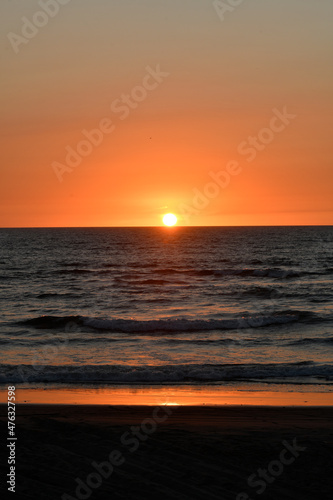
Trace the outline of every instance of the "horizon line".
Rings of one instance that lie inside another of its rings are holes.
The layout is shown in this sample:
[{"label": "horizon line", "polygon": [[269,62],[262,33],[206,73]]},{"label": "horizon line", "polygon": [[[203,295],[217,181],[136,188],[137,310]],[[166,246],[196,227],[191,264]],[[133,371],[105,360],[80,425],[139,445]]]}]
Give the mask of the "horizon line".
[{"label": "horizon line", "polygon": [[162,225],[130,226],[4,226],[0,227],[0,229],[134,229],[157,228],[163,228],[168,230],[172,230],[178,228],[214,228],[212,227],[219,228],[237,228],[235,227],[244,228],[251,227],[255,228],[262,227],[326,227],[333,227],[333,224],[279,224],[269,225],[263,224],[261,225],[197,225],[199,226],[191,225],[180,225],[168,226]]}]

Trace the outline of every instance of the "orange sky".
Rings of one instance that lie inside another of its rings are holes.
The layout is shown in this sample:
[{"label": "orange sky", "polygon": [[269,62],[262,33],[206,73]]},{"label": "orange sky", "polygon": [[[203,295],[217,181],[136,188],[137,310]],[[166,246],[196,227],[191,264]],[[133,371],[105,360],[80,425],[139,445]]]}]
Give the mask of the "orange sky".
[{"label": "orange sky", "polygon": [[[56,0],[27,1],[23,2],[2,2],[0,8],[2,74],[0,227],[59,226],[140,226],[159,225],[165,212],[178,214],[180,224],[199,225],[236,225],[333,224],[332,187],[333,174],[331,144],[332,91],[333,3],[329,0],[246,2],[219,16],[211,0],[178,0],[66,1],[60,6]],[[66,161],[67,149],[83,152],[76,168]],[[96,145],[91,146],[86,136],[101,125],[104,131],[93,135]],[[212,178],[215,172],[227,180],[219,186]],[[44,26],[27,26],[27,20]],[[282,112],[288,118],[277,118]]]}]

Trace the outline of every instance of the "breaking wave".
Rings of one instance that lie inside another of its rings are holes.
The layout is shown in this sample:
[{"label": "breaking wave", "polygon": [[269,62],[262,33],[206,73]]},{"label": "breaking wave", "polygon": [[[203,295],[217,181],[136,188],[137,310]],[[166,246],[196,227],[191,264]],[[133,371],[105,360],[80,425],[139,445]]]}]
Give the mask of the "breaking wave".
[{"label": "breaking wave", "polygon": [[101,330],[111,332],[138,333],[169,332],[195,332],[217,330],[256,328],[273,325],[280,325],[298,321],[310,317],[309,313],[298,311],[288,311],[266,316],[251,316],[232,319],[200,319],[194,320],[190,319],[176,318],[153,320],[145,320],[141,321],[132,319],[123,319],[119,318],[111,319],[102,319],[80,316],[66,316],[62,317],[54,316],[43,316],[26,320],[19,322],[20,325],[29,326],[38,329],[49,329],[66,328],[73,324],[95,330]]},{"label": "breaking wave", "polygon": [[45,383],[102,383],[135,383],[139,384],[146,383],[152,384],[165,383],[185,383],[189,382],[206,383],[211,383],[231,381],[265,381],[273,383],[287,379],[290,384],[294,380],[298,384],[301,378],[304,383],[314,383],[314,379],[328,382],[333,380],[333,365],[318,364],[311,362],[298,362],[300,363],[260,364],[242,364],[202,365],[198,364],[180,365],[146,366],[104,365],[62,365],[58,366],[50,365],[22,365],[18,367],[11,365],[0,365],[0,383],[16,382]]}]

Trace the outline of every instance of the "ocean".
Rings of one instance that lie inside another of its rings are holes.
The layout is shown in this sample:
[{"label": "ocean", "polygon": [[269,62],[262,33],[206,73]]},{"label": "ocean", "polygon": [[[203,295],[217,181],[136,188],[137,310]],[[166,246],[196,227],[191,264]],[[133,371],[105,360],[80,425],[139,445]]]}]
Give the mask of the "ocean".
[{"label": "ocean", "polygon": [[331,392],[333,388],[333,226],[315,227],[204,227],[0,229],[0,288],[1,319],[0,328],[0,382],[3,388],[12,383],[19,387],[64,387],[163,386],[226,387],[260,390],[286,388],[291,391],[304,390]]}]

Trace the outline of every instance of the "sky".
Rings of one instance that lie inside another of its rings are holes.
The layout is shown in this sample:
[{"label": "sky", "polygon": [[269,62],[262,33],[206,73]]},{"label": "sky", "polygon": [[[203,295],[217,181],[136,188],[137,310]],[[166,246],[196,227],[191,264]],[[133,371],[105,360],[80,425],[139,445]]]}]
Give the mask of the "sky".
[{"label": "sky", "polygon": [[163,214],[170,212],[176,214],[180,225],[208,226],[239,225],[302,225],[333,224],[332,163],[333,4],[331,0],[57,0],[5,0],[0,3],[0,45],[2,65],[1,92],[1,126],[0,227],[161,226]]}]

